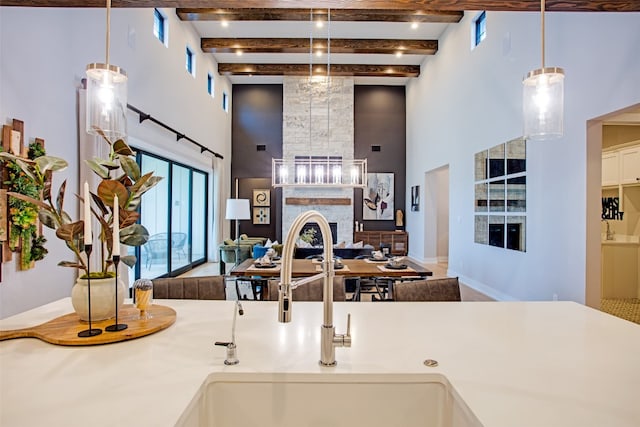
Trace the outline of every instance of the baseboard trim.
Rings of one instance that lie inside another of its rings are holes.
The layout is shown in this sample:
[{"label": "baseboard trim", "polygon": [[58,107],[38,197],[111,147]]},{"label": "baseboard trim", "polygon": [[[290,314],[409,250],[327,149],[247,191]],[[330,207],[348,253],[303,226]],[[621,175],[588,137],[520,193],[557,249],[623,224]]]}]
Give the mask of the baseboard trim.
[{"label": "baseboard trim", "polygon": [[458,277],[460,282],[476,291],[480,292],[497,301],[519,301],[519,300],[509,295],[495,289],[485,284],[474,279],[468,277],[464,275],[460,274],[454,270],[448,268],[447,275],[451,277]]}]

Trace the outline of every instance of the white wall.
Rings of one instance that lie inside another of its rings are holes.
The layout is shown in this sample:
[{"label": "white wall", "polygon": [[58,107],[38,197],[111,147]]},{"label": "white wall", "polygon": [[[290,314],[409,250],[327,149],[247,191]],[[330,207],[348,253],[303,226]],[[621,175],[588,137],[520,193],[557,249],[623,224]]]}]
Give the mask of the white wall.
[{"label": "white wall", "polygon": [[[30,141],[35,137],[45,138],[47,154],[65,157],[71,166],[66,171],[56,176],[55,186],[67,177],[67,195],[74,194],[78,185],[78,135],[76,114],[76,93],[88,62],[105,62],[105,9],[14,8],[0,7],[0,116],[4,124],[14,118],[25,121],[25,138]],[[219,200],[227,197],[230,154],[230,116],[221,109],[223,89],[231,96],[231,84],[217,73],[217,65],[211,57],[200,52],[199,37],[190,24],[182,25],[172,9],[163,9],[169,21],[169,48],[164,47],[152,34],[153,9],[113,9],[111,23],[111,63],[122,67],[129,73],[128,102],[225,157],[224,162],[216,161],[216,173],[226,171],[215,184],[219,191],[211,199]],[[49,255],[33,269],[25,272],[17,271],[15,263],[4,263],[0,290],[0,318],[67,296],[75,279],[75,270],[55,266],[59,260],[71,258],[71,252],[47,229]],[[128,119],[129,142],[141,148],[208,171],[213,176],[211,154],[201,155],[199,149],[185,141],[177,142],[175,136],[148,121],[138,125],[138,116],[130,112]],[[185,51],[186,42],[195,50],[197,71],[195,79],[185,71]],[[214,99],[206,91],[206,72],[213,73],[216,82]],[[77,209],[75,197],[67,197],[67,210],[74,215]],[[217,242],[210,220],[210,253]]]},{"label": "white wall", "polygon": [[[420,183],[425,172],[444,164],[450,164],[450,229],[449,270],[470,285],[498,299],[549,300],[555,295],[562,299],[585,302],[586,238],[586,120],[640,101],[640,13],[547,13],[546,18],[546,65],[565,68],[565,135],[561,140],[529,143],[527,153],[527,247],[524,253],[475,244],[473,240],[473,156],[477,152],[522,135],[521,96],[521,78],[530,70],[540,67],[540,17],[538,13],[487,12],[487,37],[475,50],[470,50],[470,27],[476,12],[467,12],[460,24],[451,26],[441,39],[438,53],[423,64],[420,77],[410,82],[407,88],[407,187]],[[423,212],[407,211],[408,232],[414,236],[424,235]],[[418,245],[411,245],[411,256],[421,260],[424,256]]]}]

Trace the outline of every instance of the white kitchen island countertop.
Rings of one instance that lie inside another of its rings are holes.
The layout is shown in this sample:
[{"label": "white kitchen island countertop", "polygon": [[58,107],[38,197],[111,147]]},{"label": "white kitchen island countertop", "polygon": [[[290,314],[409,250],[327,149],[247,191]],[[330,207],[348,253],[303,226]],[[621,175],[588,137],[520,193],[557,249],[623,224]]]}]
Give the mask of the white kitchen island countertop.
[{"label": "white kitchen island countertop", "polygon": [[[238,317],[236,335],[239,365],[224,366],[225,348],[213,346],[215,341],[229,341],[234,305],[231,301],[159,300],[155,303],[173,307],[178,315],[174,325],[153,335],[121,343],[84,347],[56,346],[31,338],[0,342],[0,423],[1,427],[71,426],[174,426],[209,375],[214,372],[265,373],[442,373],[485,427],[636,427],[640,426],[640,326],[572,302],[335,303],[334,320],[337,333],[345,333],[347,312],[352,313],[352,348],[336,348],[337,366],[332,368],[318,366],[322,303],[294,302],[291,324],[277,323],[277,302],[243,302],[245,316]],[[34,326],[72,311],[70,299],[64,299],[0,321],[0,330]],[[436,359],[440,364],[433,368],[423,365],[425,359]],[[353,408],[365,411],[372,408]]]}]

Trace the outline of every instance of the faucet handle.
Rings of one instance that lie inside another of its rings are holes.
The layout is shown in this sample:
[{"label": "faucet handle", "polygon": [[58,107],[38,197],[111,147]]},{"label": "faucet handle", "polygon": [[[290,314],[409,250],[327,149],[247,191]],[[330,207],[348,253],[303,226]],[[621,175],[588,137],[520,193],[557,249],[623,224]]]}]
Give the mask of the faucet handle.
[{"label": "faucet handle", "polygon": [[349,336],[350,338],[351,321],[351,315],[352,314],[348,313],[347,322],[347,327],[346,336]]},{"label": "faucet handle", "polygon": [[343,347],[351,347],[351,343],[352,341],[350,332],[351,326],[351,315],[352,314],[348,313],[347,318],[347,328],[346,333],[342,335],[338,335],[340,342],[340,346]]}]

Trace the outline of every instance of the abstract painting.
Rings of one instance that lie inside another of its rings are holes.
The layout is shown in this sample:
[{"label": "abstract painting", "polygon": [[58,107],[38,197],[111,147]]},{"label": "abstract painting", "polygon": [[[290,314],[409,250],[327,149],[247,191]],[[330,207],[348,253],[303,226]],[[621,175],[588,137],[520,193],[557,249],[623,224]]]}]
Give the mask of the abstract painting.
[{"label": "abstract painting", "polygon": [[367,173],[368,187],[363,190],[363,220],[394,220],[394,173]]}]

